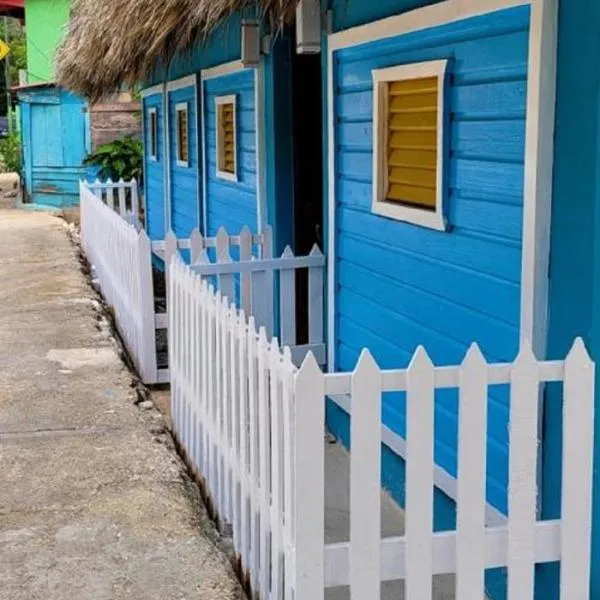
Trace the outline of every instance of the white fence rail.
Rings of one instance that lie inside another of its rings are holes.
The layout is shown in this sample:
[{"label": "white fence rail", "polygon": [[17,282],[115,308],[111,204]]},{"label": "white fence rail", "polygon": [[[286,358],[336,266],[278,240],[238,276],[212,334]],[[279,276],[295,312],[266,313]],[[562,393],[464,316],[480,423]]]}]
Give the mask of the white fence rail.
[{"label": "white fence rail", "polygon": [[[513,364],[487,364],[477,346],[472,346],[461,366],[435,367],[424,350],[419,348],[407,370],[381,370],[366,350],[353,373],[324,374],[310,353],[299,371],[294,368],[289,349],[280,350],[277,339],[270,340],[264,327],[257,333],[254,323],[177,257],[173,259],[169,282],[171,366],[174,429],[195,468],[200,472],[221,519],[233,525],[234,545],[260,599],[323,600],[326,588],[349,585],[352,600],[374,600],[381,597],[381,582],[404,579],[406,600],[431,600],[433,575],[456,573],[456,600],[484,598],[484,569],[508,567],[508,600],[533,600],[535,564],[561,561],[560,599],[588,600],[590,552],[594,394],[594,366],[579,339],[565,361],[537,362],[527,345]],[[324,544],[325,466],[323,439],[326,397],[348,396],[351,415],[350,496],[350,542]],[[404,536],[381,539],[380,508],[382,422],[381,405],[384,392],[406,392],[406,523]],[[538,439],[538,396],[541,384],[563,381],[564,394],[562,519],[543,523],[536,518]],[[435,390],[459,388],[459,428],[457,526],[454,532],[433,533],[434,414]],[[488,386],[510,384],[509,515],[504,526],[485,527]]]},{"label": "white fence rail", "polygon": [[83,248],[91,264],[103,295],[114,312],[116,324],[144,382],[156,383],[160,380],[156,362],[156,344],[154,320],[154,296],[153,292],[150,241],[144,231],[138,232],[135,227],[124,220],[109,206],[105,204],[82,181],[80,189],[81,231]]},{"label": "white fence rail", "polygon": [[139,198],[138,185],[136,180],[126,181],[122,179],[116,182],[109,179],[106,181],[95,180],[95,182],[86,184],[87,188],[97,197],[108,206],[115,211],[125,220],[139,229],[141,226],[139,204]]},{"label": "white fence rail", "polygon": [[[316,245],[308,256],[295,257],[290,247],[285,249],[281,257],[233,261],[227,246],[221,244],[217,236],[217,263],[212,263],[206,250],[202,252],[192,268],[194,272],[204,277],[215,277],[217,288],[224,297],[236,299],[236,303],[247,313],[253,316],[258,327],[265,327],[268,339],[277,334],[282,344],[291,348],[293,362],[299,366],[309,351],[313,352],[320,365],[325,363],[325,347],[323,326],[325,257]],[[296,272],[302,269],[308,270],[308,287],[305,298],[298,299],[306,304],[308,319],[308,344],[300,344],[297,329],[296,303],[297,299]],[[274,302],[278,290],[279,302]]]}]

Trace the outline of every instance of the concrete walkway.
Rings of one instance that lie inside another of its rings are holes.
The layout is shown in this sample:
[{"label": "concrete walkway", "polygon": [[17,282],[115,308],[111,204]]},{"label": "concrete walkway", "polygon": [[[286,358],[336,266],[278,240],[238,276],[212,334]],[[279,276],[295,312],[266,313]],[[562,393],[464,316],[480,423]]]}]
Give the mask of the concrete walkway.
[{"label": "concrete walkway", "polygon": [[41,213],[0,210],[0,600],[214,600],[243,598],[227,559],[215,546],[216,535],[174,452],[157,411],[138,409],[130,375],[118,358],[118,351],[99,315],[97,303],[80,271],[76,252],[67,237],[65,225],[57,218]]}]

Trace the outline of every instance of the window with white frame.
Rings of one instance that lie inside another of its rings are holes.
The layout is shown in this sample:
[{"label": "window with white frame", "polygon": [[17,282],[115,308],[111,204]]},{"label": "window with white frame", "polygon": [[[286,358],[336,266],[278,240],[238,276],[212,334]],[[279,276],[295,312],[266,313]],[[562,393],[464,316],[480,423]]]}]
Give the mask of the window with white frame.
[{"label": "window with white frame", "polygon": [[216,97],[216,137],[217,159],[217,176],[221,178],[233,181],[237,181],[237,137],[236,114],[236,95]]},{"label": "window with white frame", "polygon": [[158,161],[158,123],[157,112],[156,108],[150,108],[148,112],[148,116],[149,120],[148,125],[148,133],[149,155],[150,160]]},{"label": "window with white frame", "polygon": [[176,153],[177,162],[178,166],[186,167],[189,166],[189,132],[188,109],[188,103],[181,103],[176,105],[176,132],[177,136]]},{"label": "window with white frame", "polygon": [[446,75],[448,61],[440,60],[375,70],[372,72],[374,89],[374,114],[373,121],[374,143],[373,173],[374,179],[372,208],[375,213],[388,217],[440,230],[445,229],[443,204],[444,194],[444,165],[445,108],[444,104]]}]

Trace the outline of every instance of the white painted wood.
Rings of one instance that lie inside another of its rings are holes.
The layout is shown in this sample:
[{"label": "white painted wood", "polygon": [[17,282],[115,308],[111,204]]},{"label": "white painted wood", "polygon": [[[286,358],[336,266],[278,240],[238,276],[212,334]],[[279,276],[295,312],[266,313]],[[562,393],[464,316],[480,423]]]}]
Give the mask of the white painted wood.
[{"label": "white painted wood", "polygon": [[521,299],[521,340],[529,340],[536,356],[542,358],[546,355],[550,245],[550,226],[553,183],[554,139],[558,12],[558,0],[539,0],[531,3],[526,128],[522,266]]},{"label": "white painted wood", "polygon": [[[296,345],[296,274],[295,269],[286,269],[282,268],[280,272],[279,288],[280,294],[280,334],[282,345]],[[288,245],[282,255],[282,259],[290,259],[295,256]]]},{"label": "white painted wood", "polygon": [[242,64],[241,60],[237,60],[222,64],[211,68],[202,70],[201,75],[202,80],[206,80],[231,74],[245,69],[244,65]]},{"label": "white painted wood", "polygon": [[138,184],[135,178],[131,180],[131,202],[132,206],[131,208],[135,222],[136,224],[140,223],[139,199]]},{"label": "white painted wood", "polygon": [[324,600],[324,457],[323,446],[324,424],[324,377],[313,356],[309,354],[296,377],[294,395],[301,400],[295,406],[294,443],[295,486],[294,511],[295,553],[294,582],[295,600]]},{"label": "white painted wood", "polygon": [[165,237],[164,256],[165,269],[167,280],[169,276],[169,270],[171,262],[174,256],[178,255],[178,250],[177,239],[173,231],[169,230]]},{"label": "white painted wood", "polygon": [[115,208],[115,197],[114,193],[115,187],[113,184],[112,180],[109,178],[107,181],[108,187],[107,185],[106,192],[107,204],[113,211]]},{"label": "white painted wood", "polygon": [[125,189],[124,185],[125,183],[123,179],[120,179],[118,186],[119,213],[124,220],[127,216],[127,209],[126,204]]},{"label": "white painted wood", "polygon": [[406,600],[432,600],[432,573],[433,563],[432,538],[433,516],[433,472],[434,456],[433,449],[434,427],[434,407],[433,366],[429,357],[423,348],[419,346],[407,371],[406,420],[407,440],[406,471],[406,569],[407,575],[405,591]]},{"label": "white painted wood", "polygon": [[257,224],[259,232],[263,232],[267,224],[267,194],[266,190],[267,174],[266,148],[265,101],[265,64],[264,59],[262,56],[254,74],[255,92],[255,108],[256,152],[257,176],[256,184],[257,200]]},{"label": "white painted wood", "polygon": [[270,472],[269,433],[268,416],[269,412],[268,381],[268,350],[267,333],[265,327],[260,327],[258,341],[258,407],[259,439],[259,472],[260,508],[259,590],[262,596],[267,597],[269,589],[270,558],[268,548],[269,536],[268,519],[269,521]]},{"label": "white painted wood", "polygon": [[538,419],[538,397],[539,389],[537,364],[530,345],[526,343],[521,349],[512,371],[511,382],[509,441],[509,485],[508,508],[509,512],[508,569],[508,600],[533,600],[534,587],[535,535],[537,489],[536,484],[537,475]]},{"label": "white painted wood", "polygon": [[527,0],[447,0],[437,4],[409,11],[332,34],[328,36],[329,49],[333,50],[358,45],[370,41],[378,40],[449,23],[528,3]]},{"label": "white painted wood", "polygon": [[[407,576],[406,563],[406,553],[407,541],[405,537],[389,537],[381,541],[381,581],[405,580]],[[327,544],[325,551],[325,588],[349,585],[350,579],[349,542]],[[535,532],[535,549],[537,560],[546,563],[559,561],[561,557],[561,521],[544,521],[537,524]],[[456,531],[436,533],[433,537],[433,574],[438,575],[454,573],[457,564],[456,551]],[[504,527],[486,528],[485,533],[485,563],[486,569],[505,567],[508,547],[508,527]],[[461,598],[456,600],[471,600],[471,598]]]},{"label": "white painted wood", "polygon": [[196,227],[190,234],[190,261],[192,265],[196,263],[199,259],[204,250],[204,239],[202,235]]},{"label": "white painted wood", "polygon": [[200,128],[201,134],[201,139],[202,191],[202,230],[206,236],[208,233],[207,193],[208,169],[206,128],[205,85],[204,78],[200,72],[199,86],[200,92],[200,116],[201,124]]},{"label": "white painted wood", "polygon": [[248,353],[247,344],[248,340],[246,328],[246,313],[242,310],[239,315],[239,319],[237,325],[239,372],[240,437],[240,452],[239,456],[240,470],[241,499],[240,514],[241,524],[239,552],[242,558],[244,567],[248,567],[248,558],[250,554],[250,514],[249,510],[250,480],[249,448],[250,442],[248,394]]},{"label": "white painted wood", "polygon": [[270,560],[271,570],[270,593],[272,598],[281,598],[283,593],[283,534],[282,530],[283,522],[283,455],[281,401],[281,373],[282,369],[281,362],[282,357],[277,338],[271,340],[269,355],[269,405],[270,409],[269,428],[271,433],[270,448],[271,488],[271,507],[269,528],[271,532],[271,556]]},{"label": "white painted wood", "polygon": [[474,344],[470,348],[462,365],[460,379],[458,447],[458,477],[456,557],[456,598],[484,598],[486,491],[487,421],[487,364],[478,346]]},{"label": "white painted wood", "polygon": [[249,366],[248,379],[249,401],[250,449],[249,453],[250,463],[249,482],[252,489],[251,496],[250,518],[251,522],[250,529],[251,551],[249,564],[252,577],[253,588],[257,590],[259,569],[259,503],[258,492],[259,470],[259,436],[258,403],[258,346],[257,342],[258,338],[254,318],[250,316],[248,327],[248,348]]},{"label": "white painted wood", "polygon": [[591,552],[593,476],[594,410],[594,398],[595,380],[594,365],[589,356],[582,341],[579,337],[575,342],[566,360],[565,371],[563,414],[562,506],[561,514],[562,522],[562,556],[560,572],[561,600],[575,598],[588,599],[589,595]]},{"label": "white painted wood", "polygon": [[190,87],[195,86],[196,80],[195,75],[189,75],[178,79],[167,82],[166,88],[169,92]]},{"label": "white painted wood", "polygon": [[164,89],[164,88],[163,84],[158,84],[141,90],[140,94],[142,98],[146,98],[153,95],[162,94]]},{"label": "white painted wood", "polygon": [[[234,265],[229,250],[229,237],[225,228],[221,227],[218,231],[216,237],[216,245],[217,263],[225,265],[226,264]],[[235,271],[232,272],[219,274],[218,281],[218,286],[222,294],[232,301],[235,301],[235,295],[234,291],[235,283],[233,274]]]},{"label": "white painted wood", "polygon": [[352,378],[352,402],[350,472],[350,594],[351,600],[360,600],[380,597],[381,478],[380,466],[381,462],[381,375],[378,367],[368,350],[363,350]]},{"label": "white painted wood", "polygon": [[154,299],[150,258],[150,242],[145,233],[139,232],[116,212],[107,204],[97,194],[99,190],[125,189],[131,183],[116,184],[112,182],[89,184],[82,182],[80,186],[81,225],[82,245],[91,264],[102,293],[114,311],[117,327],[142,379],[149,384],[157,383],[160,376],[156,366],[155,345],[155,330]]}]

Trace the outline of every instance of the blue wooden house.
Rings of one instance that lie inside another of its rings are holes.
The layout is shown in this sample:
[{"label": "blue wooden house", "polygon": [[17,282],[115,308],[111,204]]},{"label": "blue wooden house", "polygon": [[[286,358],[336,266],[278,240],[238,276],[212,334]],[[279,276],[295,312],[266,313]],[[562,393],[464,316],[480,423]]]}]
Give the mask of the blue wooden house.
[{"label": "blue wooden house", "polygon": [[86,102],[74,94],[51,83],[27,85],[17,89],[17,97],[20,107],[20,128],[23,146],[23,172],[25,192],[29,201],[42,206],[61,207],[79,204],[79,182],[85,175],[83,160],[90,149],[91,142],[89,116]]},{"label": "blue wooden house", "polygon": [[[314,242],[322,244],[328,259],[328,363],[331,370],[351,370],[366,345],[383,368],[406,366],[417,345],[425,346],[437,365],[458,363],[471,343],[477,341],[489,361],[513,361],[523,340],[531,342],[539,358],[563,356],[576,335],[583,335],[596,361],[600,356],[600,210],[599,87],[600,57],[600,5],[578,0],[436,0],[324,1],[316,17],[304,0],[290,26],[270,29],[266,18],[256,30],[257,14],[246,8],[173,56],[155,56],[142,93],[145,148],[147,229],[153,239],[162,239],[168,229],[185,238],[195,226],[210,236],[222,225],[234,232],[246,224],[257,231],[271,224],[278,249],[291,242],[297,252],[306,252]],[[436,398],[436,526],[449,527],[454,518],[457,435],[457,393],[450,389]],[[497,386],[489,398],[487,489],[489,523],[501,522],[507,513],[509,390]],[[560,510],[560,391],[550,386],[543,391],[540,430],[540,511],[545,518],[556,517]],[[383,420],[394,436],[383,456],[383,483],[402,504],[404,465],[400,457],[405,420],[403,396],[384,397]],[[328,409],[328,425],[341,439],[348,441],[348,415],[332,401]],[[592,597],[600,597],[600,528],[595,528]],[[553,598],[555,572],[541,572],[540,597]],[[255,62],[246,55],[251,35],[259,36]],[[320,32],[306,45],[311,18],[320,21]],[[600,519],[600,496],[596,493],[594,515]],[[492,576],[489,582],[497,596],[501,587]]]}]

